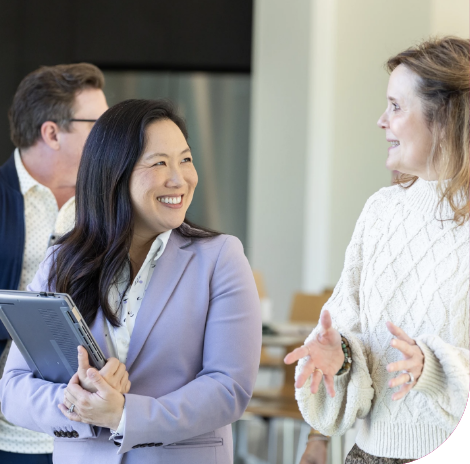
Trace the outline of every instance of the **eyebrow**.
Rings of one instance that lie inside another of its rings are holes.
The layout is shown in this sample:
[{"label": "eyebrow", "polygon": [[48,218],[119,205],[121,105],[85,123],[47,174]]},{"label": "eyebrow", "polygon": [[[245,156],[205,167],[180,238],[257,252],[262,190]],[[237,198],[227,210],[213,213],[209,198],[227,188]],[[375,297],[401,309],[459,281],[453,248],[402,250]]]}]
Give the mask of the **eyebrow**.
[{"label": "eyebrow", "polygon": [[[170,157],[168,154],[164,153],[160,153],[156,152],[158,153],[152,153],[145,156],[145,159],[148,160],[158,156],[167,158],[171,158]],[[190,153],[191,151],[190,147],[188,147],[179,154],[181,155],[186,153]]]},{"label": "eyebrow", "polygon": [[387,96],[387,99],[391,101],[396,101],[398,100],[394,97],[392,96]]}]

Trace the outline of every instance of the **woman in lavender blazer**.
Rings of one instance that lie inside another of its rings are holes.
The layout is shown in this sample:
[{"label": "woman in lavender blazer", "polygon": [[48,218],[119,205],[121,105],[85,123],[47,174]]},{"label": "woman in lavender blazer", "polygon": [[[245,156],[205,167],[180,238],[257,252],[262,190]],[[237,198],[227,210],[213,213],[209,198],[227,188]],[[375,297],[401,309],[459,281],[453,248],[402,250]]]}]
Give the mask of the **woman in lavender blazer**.
[{"label": "woman in lavender blazer", "polygon": [[[231,423],[240,418],[250,399],[258,368],[261,342],[261,324],[258,297],[251,271],[238,239],[194,226],[184,218],[197,182],[184,123],[165,101],[129,100],[112,107],[96,123],[86,143],[78,177],[76,227],[49,253],[29,287],[31,291],[49,290],[69,293],[86,319],[97,341],[110,361],[100,372],[88,367],[85,351],[79,350],[79,371],[66,386],[35,378],[15,345],[11,350],[0,387],[0,399],[4,415],[11,422],[55,437],[54,464],[156,463],[227,464],[233,462]],[[112,361],[114,366],[112,377],[103,374]]]}]

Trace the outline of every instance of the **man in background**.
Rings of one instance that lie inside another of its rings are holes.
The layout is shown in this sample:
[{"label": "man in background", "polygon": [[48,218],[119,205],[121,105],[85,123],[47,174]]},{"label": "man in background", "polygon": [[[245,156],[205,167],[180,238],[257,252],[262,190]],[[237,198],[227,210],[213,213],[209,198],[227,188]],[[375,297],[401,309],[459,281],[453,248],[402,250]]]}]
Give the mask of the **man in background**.
[{"label": "man in background", "polygon": [[[75,220],[75,188],[79,164],[84,144],[95,122],[108,107],[103,91],[104,77],[101,71],[90,63],[42,67],[25,77],[17,89],[9,114],[11,139],[16,148],[13,154],[0,169],[0,289],[24,290],[32,280],[49,246],[60,236],[72,228]],[[0,463],[5,464],[41,464],[52,463],[53,439],[47,435],[27,430],[8,423],[0,412]],[[3,372],[11,341],[4,326],[0,321],[0,378]]]}]

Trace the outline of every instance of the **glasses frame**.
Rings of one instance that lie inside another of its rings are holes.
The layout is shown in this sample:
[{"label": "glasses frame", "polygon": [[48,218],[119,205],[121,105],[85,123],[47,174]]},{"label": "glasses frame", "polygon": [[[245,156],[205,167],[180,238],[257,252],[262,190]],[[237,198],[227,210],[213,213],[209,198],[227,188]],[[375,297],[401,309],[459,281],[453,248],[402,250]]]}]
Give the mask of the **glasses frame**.
[{"label": "glasses frame", "polygon": [[[74,118],[70,119],[62,120],[65,122],[81,122],[96,123],[97,121],[97,119],[87,119]],[[55,124],[59,124],[58,121],[51,119],[45,121],[40,125],[37,127],[40,129],[44,123],[49,121],[55,123]]]}]

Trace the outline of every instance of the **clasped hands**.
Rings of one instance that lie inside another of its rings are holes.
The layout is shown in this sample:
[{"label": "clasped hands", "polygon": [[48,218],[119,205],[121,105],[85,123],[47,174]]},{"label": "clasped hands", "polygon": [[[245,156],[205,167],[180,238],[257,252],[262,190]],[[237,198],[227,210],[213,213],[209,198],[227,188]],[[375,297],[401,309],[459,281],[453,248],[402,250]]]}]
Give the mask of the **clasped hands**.
[{"label": "clasped hands", "polygon": [[[310,389],[313,394],[317,393],[322,377],[327,391],[331,398],[335,396],[334,383],[334,376],[342,367],[344,360],[344,354],[341,347],[341,334],[332,327],[332,321],[328,309],[321,312],[320,322],[320,331],[315,338],[304,345],[295,349],[284,358],[285,364],[291,364],[309,355],[308,361],[303,366],[295,383],[296,388],[302,387],[311,375],[311,382]],[[386,322],[387,328],[395,338],[391,342],[391,346],[399,350],[403,355],[404,359],[387,365],[387,372],[409,371],[415,380],[410,384],[406,383],[413,378],[407,373],[403,373],[390,380],[388,384],[390,388],[401,386],[400,390],[392,395],[392,400],[402,399],[416,384],[422,372],[424,365],[424,355],[414,340],[409,337],[403,330],[392,323]]]},{"label": "clasped hands", "polygon": [[[58,406],[62,413],[70,420],[108,428],[115,430],[118,428],[121,419],[125,401],[124,394],[130,390],[131,383],[129,380],[125,365],[115,358],[109,358],[106,364],[100,371],[90,366],[87,352],[85,348],[78,346],[78,369],[69,382],[64,392],[64,402]],[[73,412],[68,411],[73,404]]]}]

